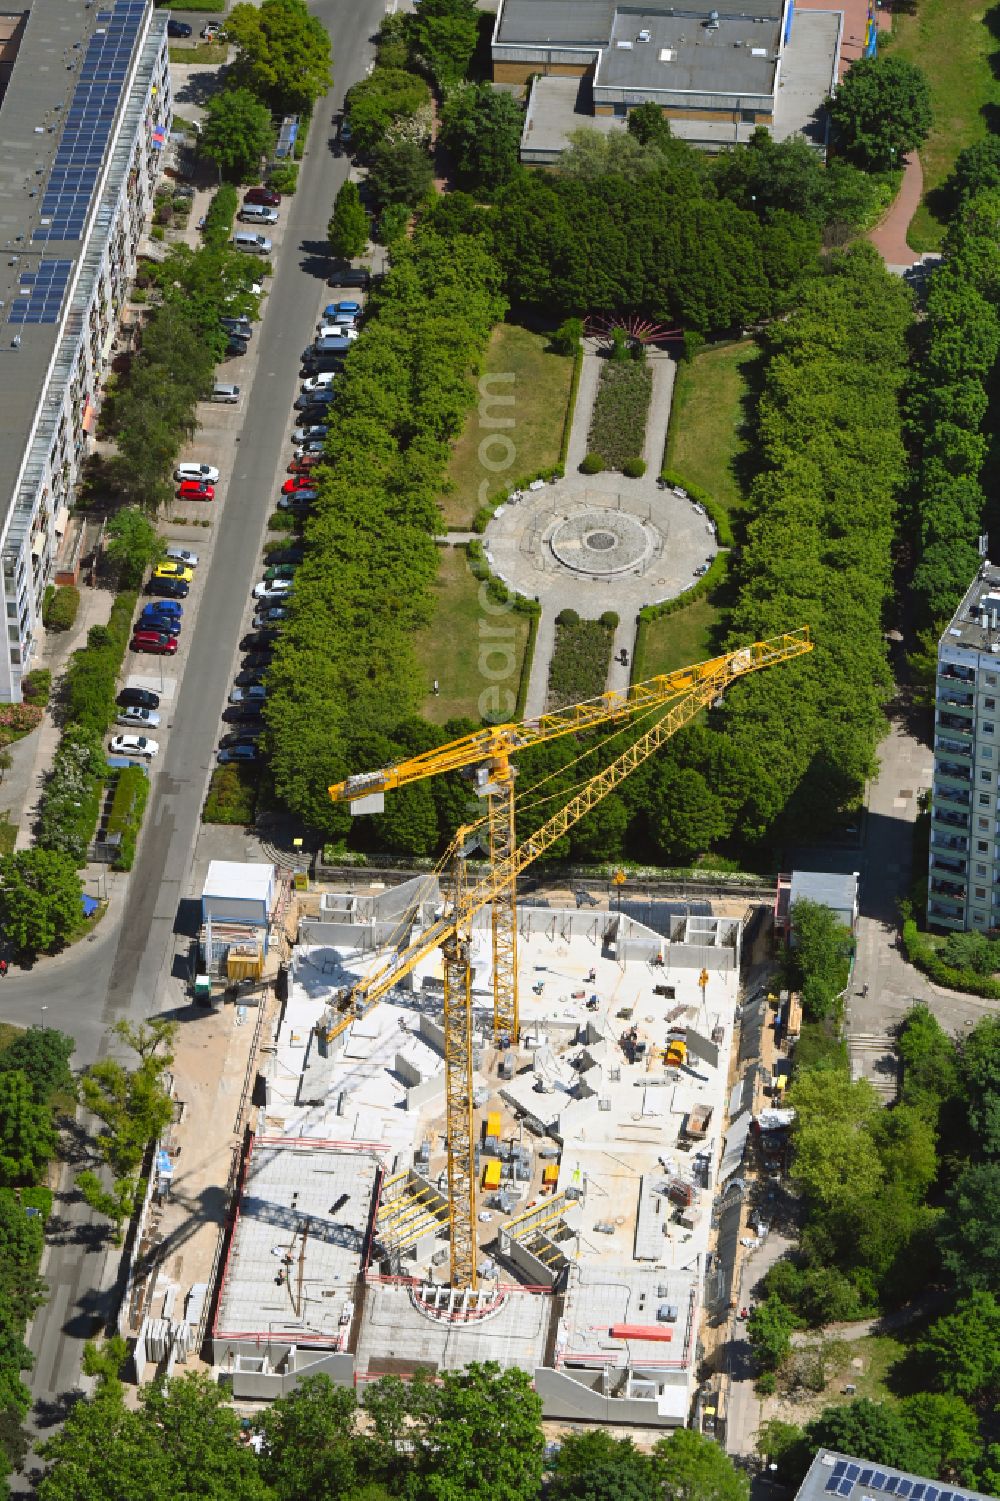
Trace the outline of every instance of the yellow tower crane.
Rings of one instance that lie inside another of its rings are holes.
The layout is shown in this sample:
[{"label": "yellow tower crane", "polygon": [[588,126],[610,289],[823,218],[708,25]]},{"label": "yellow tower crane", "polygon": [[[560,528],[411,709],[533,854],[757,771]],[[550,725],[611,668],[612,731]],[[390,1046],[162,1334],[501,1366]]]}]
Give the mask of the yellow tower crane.
[{"label": "yellow tower crane", "polygon": [[[494,962],[494,1035],[498,1045],[517,1042],[518,1028],[516,929],[516,884],[519,876],[665,742],[741,677],[813,650],[807,626],[631,687],[626,694],[610,693],[524,723],[491,726],[391,767],[350,777],[328,789],[333,800],[351,802],[354,813],[381,812],[384,792],[444,772],[475,768],[479,793],[488,799],[489,873],[474,885],[465,887],[463,860],[456,860],[458,878],[450,907],[412,941],[336,997],[333,1018],[321,1027],[329,1044],[437,948],[443,956],[451,1282],[457,1288],[476,1288],[475,1195],[470,947],[472,919],[487,906],[491,906]],[[518,846],[515,839],[513,753],[553,739],[607,725],[621,725],[655,713],[656,719],[630,746],[588,780],[571,799]],[[464,831],[459,831],[450,848],[458,848]]]}]

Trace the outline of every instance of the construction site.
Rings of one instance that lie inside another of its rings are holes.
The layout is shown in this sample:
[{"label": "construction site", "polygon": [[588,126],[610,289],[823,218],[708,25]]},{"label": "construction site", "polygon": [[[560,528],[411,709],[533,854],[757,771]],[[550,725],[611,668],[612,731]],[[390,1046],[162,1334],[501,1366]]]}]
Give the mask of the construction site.
[{"label": "construction site", "polygon": [[[781,1152],[786,1121],[772,1054],[791,1017],[773,1016],[767,989],[741,1003],[742,946],[773,919],[770,904],[725,914],[700,901],[590,902],[518,896],[518,876],[627,773],[737,676],[810,649],[806,633],[794,633],[630,690],[628,705],[611,695],[522,726],[486,729],[424,757],[332,786],[330,796],[378,812],[383,792],[441,771],[466,768],[486,813],[457,832],[437,871],[385,886],[317,892],[297,910],[278,1011],[256,1054],[255,1108],[231,1177],[231,1209],[210,1281],[197,1287],[205,1318],[194,1338],[165,1319],[139,1333],[141,1361],[187,1359],[205,1331],[204,1354],[238,1401],[255,1402],[286,1394],[304,1375],[322,1373],[360,1390],[371,1380],[491,1362],[528,1371],[549,1419],[662,1429],[686,1424],[722,1402],[705,1382],[706,1362],[733,1308],[740,1252],[759,1232],[742,1172],[752,1125],[763,1156]],[[526,743],[625,718],[637,707],[652,709],[653,724],[523,841],[516,837],[513,754]],[[242,889],[267,883],[212,868],[209,879],[216,921],[257,920]]]}]

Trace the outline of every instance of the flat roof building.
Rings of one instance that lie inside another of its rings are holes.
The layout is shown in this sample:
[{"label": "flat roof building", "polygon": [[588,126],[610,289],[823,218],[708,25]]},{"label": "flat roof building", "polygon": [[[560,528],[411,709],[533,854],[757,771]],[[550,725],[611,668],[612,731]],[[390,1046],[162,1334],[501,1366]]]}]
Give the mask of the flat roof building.
[{"label": "flat roof building", "polygon": [[37,647],[42,600],[99,409],[104,382],[172,117],[165,14],[156,12],[150,0],[109,0],[104,7],[89,0],[35,0],[6,42],[0,31],[0,67],[9,73],[0,104],[0,354],[0,549],[7,630],[0,653],[0,701],[16,701]]},{"label": "flat roof building", "polygon": [[[566,133],[589,123],[605,131],[613,121],[622,126],[631,110],[644,103],[658,104],[676,135],[711,151],[748,141],[756,128],[764,127],[779,135],[788,133],[780,106],[785,54],[793,34],[792,0],[687,0],[675,6],[656,0],[631,5],[602,0],[502,0],[492,38],[493,77],[496,83],[517,84],[533,79],[521,148],[522,160],[540,165],[555,161],[567,145]],[[795,129],[807,129],[836,76],[840,27],[811,28],[808,39],[809,63],[796,52],[792,74],[808,74],[805,101],[795,93]],[[813,65],[817,48],[823,55],[817,81]],[[803,116],[803,102],[812,105]]]},{"label": "flat roof building", "polygon": [[890,1467],[823,1449],[819,1449],[796,1495],[795,1501],[858,1501],[881,1501],[882,1496],[902,1498],[906,1501],[995,1501],[995,1498],[971,1489],[938,1482]]}]

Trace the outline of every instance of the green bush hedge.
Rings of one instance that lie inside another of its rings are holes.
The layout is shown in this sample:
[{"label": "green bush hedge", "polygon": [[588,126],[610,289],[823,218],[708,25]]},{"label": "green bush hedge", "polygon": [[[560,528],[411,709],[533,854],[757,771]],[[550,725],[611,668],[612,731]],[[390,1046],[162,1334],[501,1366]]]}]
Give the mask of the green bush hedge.
[{"label": "green bush hedge", "polygon": [[580,617],[577,611],[571,607],[567,607],[562,610],[556,615],[556,626],[574,626],[580,623]]},{"label": "green bush hedge", "polygon": [[600,453],[592,451],[586,454],[579,466],[579,471],[586,475],[592,475],[603,471],[606,466],[603,458]]},{"label": "green bush hedge", "polygon": [[296,191],[299,172],[298,162],[283,162],[272,168],[268,176],[268,185],[276,191],[286,195],[292,195]]},{"label": "green bush hedge", "polygon": [[952,968],[942,960],[925,934],[921,933],[914,919],[907,919],[903,925],[902,935],[904,951],[909,962],[924,973],[936,984],[948,989],[969,993],[985,999],[1000,1000],[1000,980],[980,975],[973,970]]},{"label": "green bush hedge", "polygon": [[52,674],[49,669],[37,668],[28,673],[22,680],[21,687],[23,700],[27,703],[43,708],[48,704],[51,690]]},{"label": "green bush hedge", "polygon": [[484,532],[498,507],[506,502],[510,494],[517,490],[526,491],[531,484],[539,480],[549,482],[562,478],[565,472],[562,461],[560,464],[541,469],[528,475],[509,481],[490,498],[487,504],[478,509],[473,519],[472,530],[480,533]]},{"label": "green bush hedge", "polygon": [[535,607],[529,617],[529,623],[513,719],[519,723],[524,717],[541,613],[536,601],[530,601]]},{"label": "green bush hedge", "polygon": [[223,184],[215,193],[206,212],[203,230],[203,244],[217,250],[225,248],[231,236],[238,205],[238,193],[236,187],[230,184]]},{"label": "green bush hedge", "polygon": [[100,736],[107,732],[115,717],[115,699],[118,677],[130,637],[132,620],[138,597],[132,590],[118,594],[113,605],[107,627],[95,626],[89,631],[87,646],[74,653],[65,677],[63,695],[67,721],[84,726]]},{"label": "green bush hedge", "polygon": [[51,597],[46,599],[43,609],[43,623],[46,629],[55,632],[61,632],[69,630],[75,622],[80,604],[80,594],[78,589],[70,585],[57,588]]},{"label": "green bush hedge", "polygon": [[675,471],[666,468],[661,471],[662,480],[672,487],[684,490],[691,499],[703,507],[715,526],[718,542],[721,547],[731,548],[734,544],[734,537],[728,515],[724,507],[701,487],[686,480]]},{"label": "green bush hedge", "polygon": [[125,871],[130,870],[134,862],[136,845],[149,792],[149,780],[146,770],[138,765],[120,769],[108,817],[108,834],[121,834],[121,845],[114,868]]},{"label": "green bush hedge", "polygon": [[622,466],[622,472],[625,477],[634,478],[639,478],[645,475],[646,469],[646,464],[644,459],[638,456],[633,456],[626,459]]},{"label": "green bush hedge", "polygon": [[578,620],[574,623],[557,624],[555,646],[550,664],[547,707],[551,709],[595,698],[604,691],[610,662],[613,632],[597,620]]},{"label": "green bush hedge", "polygon": [[106,773],[106,761],[101,734],[79,724],[69,724],[65,730],[56,749],[52,767],[42,795],[37,828],[37,844],[43,848],[60,851],[70,857],[81,867],[86,861],[90,844],[96,830]]},{"label": "green bush hedge", "polygon": [[203,822],[236,825],[252,824],[255,817],[257,797],[257,773],[254,768],[242,765],[219,766],[213,771],[203,812]]},{"label": "green bush hedge", "polygon": [[560,447],[559,466],[564,470],[567,459],[568,450],[583,364],[584,352],[582,344],[578,342],[574,357],[574,363]]}]

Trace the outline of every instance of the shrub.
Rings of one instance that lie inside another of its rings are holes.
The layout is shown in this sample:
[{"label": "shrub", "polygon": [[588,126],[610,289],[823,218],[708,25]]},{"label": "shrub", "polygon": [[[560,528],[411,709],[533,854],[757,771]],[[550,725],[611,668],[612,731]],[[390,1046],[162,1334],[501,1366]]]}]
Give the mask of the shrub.
[{"label": "shrub", "polygon": [[203,814],[203,820],[210,823],[229,824],[251,824],[255,816],[257,793],[257,775],[251,767],[237,765],[229,765],[216,768],[212,775]]},{"label": "shrub", "polygon": [[271,169],[268,178],[268,185],[276,191],[286,195],[292,195],[296,192],[299,170],[299,165],[294,162],[282,162]]},{"label": "shrub", "polygon": [[580,347],[584,331],[583,321],[577,317],[569,317],[556,329],[551,338],[551,347],[554,352],[565,355],[574,355]]},{"label": "shrub", "polygon": [[223,184],[213,197],[206,212],[202,238],[205,246],[221,249],[227,245],[231,234],[238,205],[237,189],[232,184]]},{"label": "shrub", "polygon": [[159,225],[153,225],[150,230],[150,238],[157,242],[161,242],[165,240],[165,229]]},{"label": "shrub", "polygon": [[106,767],[101,733],[79,724],[70,724],[62,736],[56,750],[50,775],[43,792],[39,814],[37,845],[43,848],[60,851],[82,866],[86,861],[89,845],[96,828]]},{"label": "shrub", "polygon": [[134,862],[136,844],[149,792],[149,778],[144,768],[137,766],[129,766],[120,770],[108,817],[107,829],[109,834],[121,834],[121,844],[114,868],[125,871],[130,870]]},{"label": "shrub", "polygon": [[599,623],[606,628],[613,630],[618,628],[620,621],[619,615],[615,612],[610,610],[602,613],[599,619]]},{"label": "shrub", "polygon": [[557,625],[555,647],[550,665],[547,704],[549,710],[596,697],[604,691],[611,654],[612,631],[597,620],[578,620]]},{"label": "shrub", "polygon": [[7,704],[0,706],[0,729],[3,733],[4,743],[8,744],[31,732],[40,723],[43,713],[42,705],[23,703],[21,704]]},{"label": "shrub", "polygon": [[604,470],[605,466],[605,462],[602,456],[598,453],[593,451],[587,453],[579,466],[579,471],[584,474],[596,474]]},{"label": "shrub", "polygon": [[622,466],[622,472],[626,477],[633,478],[640,478],[646,473],[646,463],[640,456],[631,456],[625,460]]},{"label": "shrub", "polygon": [[268,527],[270,531],[289,532],[296,529],[296,521],[293,515],[288,511],[276,510],[268,518]]},{"label": "shrub", "polygon": [[51,690],[52,672],[48,669],[36,668],[27,674],[22,680],[21,689],[25,702],[43,708],[48,702]]},{"label": "shrub", "polygon": [[73,586],[69,585],[56,588],[52,597],[43,608],[43,623],[46,629],[57,632],[67,631],[74,625],[81,601],[79,591]]},{"label": "shrub", "polygon": [[652,374],[649,365],[626,359],[621,362],[611,361],[603,364],[593,409],[589,437],[593,449],[603,455],[609,467],[621,470],[627,460],[643,450],[647,415],[652,389]]},{"label": "shrub", "polygon": [[571,608],[567,607],[559,612],[556,618],[556,626],[574,626],[580,623],[580,618],[578,612]]},{"label": "shrub", "polygon": [[96,626],[89,631],[87,646],[73,654],[64,682],[64,699],[67,722],[84,726],[100,736],[107,731],[115,716],[115,698],[117,678],[129,639],[132,619],[138,596],[131,591],[117,595],[106,627]]}]

